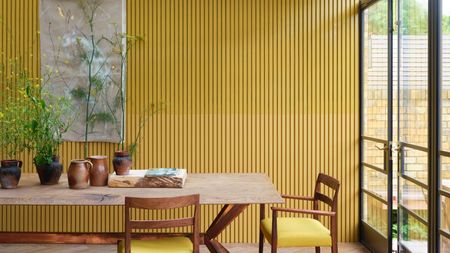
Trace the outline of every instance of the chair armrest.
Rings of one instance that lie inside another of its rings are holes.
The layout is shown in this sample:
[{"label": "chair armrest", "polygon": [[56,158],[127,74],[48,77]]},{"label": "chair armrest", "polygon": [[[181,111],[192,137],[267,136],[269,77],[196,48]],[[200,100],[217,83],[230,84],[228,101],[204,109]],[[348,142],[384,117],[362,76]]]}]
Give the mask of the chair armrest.
[{"label": "chair armrest", "polygon": [[306,210],[298,209],[284,208],[272,207],[272,211],[277,212],[283,212],[298,213],[309,214],[313,215],[330,216],[334,216],[337,214],[334,212],[325,211],[315,210]]},{"label": "chair armrest", "polygon": [[299,196],[287,195],[283,194],[282,197],[282,198],[291,199],[302,200],[309,201],[313,201],[316,200],[312,197],[306,196]]}]

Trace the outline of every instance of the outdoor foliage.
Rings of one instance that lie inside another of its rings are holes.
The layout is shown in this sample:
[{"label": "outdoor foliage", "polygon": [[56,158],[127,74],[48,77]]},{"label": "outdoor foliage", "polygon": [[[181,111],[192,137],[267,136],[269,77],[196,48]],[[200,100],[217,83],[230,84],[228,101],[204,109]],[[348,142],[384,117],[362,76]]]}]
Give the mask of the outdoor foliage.
[{"label": "outdoor foliage", "polygon": [[[401,33],[404,35],[426,35],[428,32],[428,13],[427,8],[422,5],[416,0],[405,0],[401,2]],[[382,1],[369,8],[368,22],[370,23],[370,34],[384,35],[388,32],[387,23],[388,12],[387,5],[387,1]],[[442,34],[446,35],[450,35],[450,16],[444,16],[442,18]],[[398,20],[396,7],[394,10],[394,20]]]}]

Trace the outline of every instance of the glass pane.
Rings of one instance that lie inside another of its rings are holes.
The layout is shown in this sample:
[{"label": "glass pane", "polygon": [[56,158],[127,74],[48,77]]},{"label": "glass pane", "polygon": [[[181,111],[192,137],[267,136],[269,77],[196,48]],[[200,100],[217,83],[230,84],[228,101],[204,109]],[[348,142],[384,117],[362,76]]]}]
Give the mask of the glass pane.
[{"label": "glass pane", "polygon": [[387,237],[387,219],[388,211],[387,206],[376,199],[364,193],[363,194],[363,204],[364,206],[363,217],[362,217],[365,222],[370,225],[379,232],[383,235]]},{"label": "glass pane", "polygon": [[384,168],[384,150],[380,150],[379,148],[383,148],[384,144],[379,143],[370,141],[364,141],[363,144],[363,162],[376,166],[382,169]]},{"label": "glass pane", "polygon": [[450,252],[450,239],[449,239],[445,237],[441,236],[441,252]]},{"label": "glass pane", "polygon": [[400,2],[400,49],[399,84],[399,100],[400,109],[399,117],[400,131],[400,141],[414,144],[426,147],[428,142],[427,131],[427,121],[428,115],[427,104],[428,96],[427,92],[428,82],[428,29],[427,25],[428,21],[428,1],[424,0],[404,0]]},{"label": "glass pane", "polygon": [[370,191],[375,193],[387,201],[387,175],[377,171],[370,168],[364,167],[364,181],[363,179],[364,185],[364,189],[366,189]]},{"label": "glass pane", "polygon": [[450,157],[442,156],[441,157],[441,187],[442,189],[450,192]]},{"label": "glass pane", "polygon": [[442,63],[442,79],[441,102],[441,141],[442,149],[445,150],[450,151],[450,0],[443,0],[442,3]]},{"label": "glass pane", "polygon": [[412,216],[407,213],[404,209],[401,208],[399,209],[400,213],[400,242],[406,247],[407,247],[410,252],[416,253],[420,253],[427,252],[427,244],[428,230],[426,226]]},{"label": "glass pane", "polygon": [[442,196],[441,199],[441,229],[447,231],[449,234],[450,232],[450,198],[449,198]]},{"label": "glass pane", "polygon": [[363,135],[386,139],[387,137],[387,81],[388,65],[387,30],[388,25],[387,12],[387,1],[383,0],[375,4],[365,11],[364,36],[364,60],[363,64],[364,68],[364,109]]},{"label": "glass pane", "polygon": [[421,217],[426,220],[428,219],[428,214],[427,209],[428,203],[428,194],[427,190],[420,187],[413,183],[408,181],[409,180],[400,179],[400,203],[411,211],[415,213]]},{"label": "glass pane", "polygon": [[[442,60],[442,69],[441,100],[441,145],[443,150],[450,151],[450,0],[443,0],[442,3]],[[441,229],[450,233],[450,198],[442,196],[441,199]],[[441,187],[442,189],[450,192],[450,158],[448,157],[441,156]],[[441,236],[441,252],[450,252],[450,239]]]},{"label": "glass pane", "polygon": [[425,184],[428,184],[428,154],[429,153],[409,148],[404,148],[402,161],[403,163],[403,173],[410,177],[415,179]]}]

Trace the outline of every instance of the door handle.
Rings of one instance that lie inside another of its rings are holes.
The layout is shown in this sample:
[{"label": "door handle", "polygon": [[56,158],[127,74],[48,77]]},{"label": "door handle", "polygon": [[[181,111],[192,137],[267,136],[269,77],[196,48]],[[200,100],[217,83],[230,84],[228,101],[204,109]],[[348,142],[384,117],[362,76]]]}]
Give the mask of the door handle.
[{"label": "door handle", "polygon": [[384,150],[385,151],[389,149],[389,146],[385,144],[383,147],[381,147],[377,145],[374,146],[379,150]]}]

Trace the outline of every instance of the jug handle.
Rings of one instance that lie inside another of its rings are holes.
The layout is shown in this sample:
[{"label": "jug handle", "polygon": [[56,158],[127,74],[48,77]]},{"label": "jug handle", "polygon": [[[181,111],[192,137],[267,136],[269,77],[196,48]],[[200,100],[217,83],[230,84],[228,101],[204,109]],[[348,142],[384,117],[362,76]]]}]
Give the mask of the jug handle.
[{"label": "jug handle", "polygon": [[87,160],[86,159],[86,164],[89,164],[89,170],[88,168],[89,172],[93,167],[93,165],[91,161]]},{"label": "jug handle", "polygon": [[20,159],[17,164],[19,168],[20,167],[21,168],[23,163]]}]

